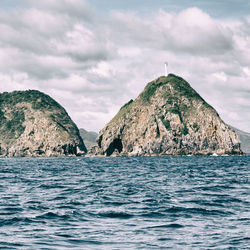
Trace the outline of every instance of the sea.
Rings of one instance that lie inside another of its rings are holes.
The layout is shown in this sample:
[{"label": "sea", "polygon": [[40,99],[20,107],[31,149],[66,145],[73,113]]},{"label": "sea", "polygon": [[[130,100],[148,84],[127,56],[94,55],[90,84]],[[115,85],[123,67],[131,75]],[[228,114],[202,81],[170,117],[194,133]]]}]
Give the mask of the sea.
[{"label": "sea", "polygon": [[0,249],[132,249],[250,249],[250,156],[200,156],[186,157],[121,157],[99,158],[78,157],[66,158],[0,158]]}]

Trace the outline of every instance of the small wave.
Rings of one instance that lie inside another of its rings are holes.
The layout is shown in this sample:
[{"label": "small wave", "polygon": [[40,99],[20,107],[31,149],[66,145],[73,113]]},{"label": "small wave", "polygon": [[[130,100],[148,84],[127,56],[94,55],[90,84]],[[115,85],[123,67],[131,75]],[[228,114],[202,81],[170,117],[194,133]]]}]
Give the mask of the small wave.
[{"label": "small wave", "polygon": [[170,238],[166,238],[162,237],[164,238],[159,238],[158,241],[172,241],[174,239]]},{"label": "small wave", "polygon": [[108,205],[117,207],[122,206],[128,203],[122,202],[103,202],[104,205]]},{"label": "small wave", "polygon": [[82,244],[80,245],[84,244],[96,245],[100,245],[104,244],[100,241],[91,240],[75,239],[70,239],[68,240],[67,241],[67,242],[75,244]]},{"label": "small wave", "polygon": [[224,208],[228,206],[228,204],[233,203],[240,203],[241,201],[237,199],[233,200],[235,199],[229,200],[218,199],[214,200],[209,200],[211,201],[205,200],[189,200],[183,201],[180,203],[185,204],[195,204],[201,206],[211,207],[215,207]]},{"label": "small wave", "polygon": [[0,242],[0,249],[7,249],[7,250],[15,248],[14,249],[17,247],[24,247],[21,249],[26,249],[24,248],[26,245],[21,243],[5,242]]},{"label": "small wave", "polygon": [[58,196],[53,198],[52,197],[51,201],[59,201],[67,199],[67,197],[65,196]]},{"label": "small wave", "polygon": [[56,236],[66,238],[71,238],[72,236],[73,235],[65,234],[56,234]]},{"label": "small wave", "polygon": [[55,218],[64,219],[69,219],[70,217],[69,215],[65,214],[61,215],[53,212],[47,212],[43,214],[36,217],[36,219],[55,219],[53,218],[57,219]]},{"label": "small wave", "polygon": [[62,189],[66,187],[64,186],[59,184],[53,183],[49,184],[42,184],[38,186],[38,188],[45,189],[45,190],[48,189]]},{"label": "small wave", "polygon": [[214,186],[209,186],[199,187],[200,190],[205,191],[220,192],[226,190],[231,190],[235,189],[235,187],[231,185],[232,186],[228,185],[212,185]]},{"label": "small wave", "polygon": [[132,218],[133,216],[133,215],[123,212],[101,212],[103,213],[99,213],[98,216],[109,218],[127,219]]},{"label": "small wave", "polygon": [[153,228],[151,229],[158,228],[174,228],[178,229],[179,228],[183,228],[184,226],[177,223],[172,223],[168,224],[160,225],[149,227],[147,228]]},{"label": "small wave", "polygon": [[1,208],[0,215],[1,216],[15,215],[22,212],[23,210],[22,208],[18,207],[6,207],[2,209]]},{"label": "small wave", "polygon": [[16,224],[22,223],[26,223],[24,224],[31,223],[34,221],[28,218],[14,217],[15,218],[7,219],[0,219],[0,227],[9,226],[18,225]]},{"label": "small wave", "polygon": [[[227,243],[233,247],[231,248],[235,248],[237,246],[241,245],[242,247],[242,249],[249,249],[249,247],[250,237],[235,237],[231,239],[229,239],[231,240]],[[245,248],[246,247],[248,248]]]},{"label": "small wave", "polygon": [[244,203],[248,203],[247,201],[243,201],[237,198],[231,197],[229,197],[225,199],[217,199],[213,201],[215,202],[228,204],[232,203],[236,203],[238,204],[243,202]]},{"label": "small wave", "polygon": [[239,218],[241,219],[237,219],[240,221],[250,221],[250,218]]},{"label": "small wave", "polygon": [[165,217],[167,215],[161,212],[148,212],[150,213],[145,213],[140,216],[144,217],[151,218]]},{"label": "small wave", "polygon": [[167,213],[172,213],[176,214],[177,213],[190,214],[208,215],[232,215],[232,213],[228,211],[216,210],[210,210],[202,208],[194,208],[176,207],[172,207],[166,210]]},{"label": "small wave", "polygon": [[23,210],[24,209],[19,207],[15,207],[11,206],[13,207],[7,207],[3,209],[10,212],[22,212]]}]

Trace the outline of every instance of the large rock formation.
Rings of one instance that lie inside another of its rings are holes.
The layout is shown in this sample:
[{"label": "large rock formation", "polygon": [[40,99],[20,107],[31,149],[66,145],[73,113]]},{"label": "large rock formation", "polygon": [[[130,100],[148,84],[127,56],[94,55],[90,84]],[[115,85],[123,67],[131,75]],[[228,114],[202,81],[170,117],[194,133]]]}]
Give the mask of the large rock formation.
[{"label": "large rock formation", "polygon": [[223,122],[215,110],[203,100],[195,90],[184,80],[177,76],[171,74],[166,77],[161,77],[149,83],[144,90],[134,101],[132,100],[123,106],[115,117],[101,130],[97,139],[98,146],[92,148],[90,154],[108,156],[114,155],[127,156],[137,156],[178,155],[219,154],[242,154],[239,141],[234,131],[227,125]]},{"label": "large rock formation", "polygon": [[35,90],[31,90],[27,91],[15,91],[7,94],[7,92],[0,94],[0,156],[12,157],[37,156],[47,156],[45,157],[56,156],[79,155],[86,153],[86,148],[79,134],[79,130],[68,115],[64,108],[47,95]]}]

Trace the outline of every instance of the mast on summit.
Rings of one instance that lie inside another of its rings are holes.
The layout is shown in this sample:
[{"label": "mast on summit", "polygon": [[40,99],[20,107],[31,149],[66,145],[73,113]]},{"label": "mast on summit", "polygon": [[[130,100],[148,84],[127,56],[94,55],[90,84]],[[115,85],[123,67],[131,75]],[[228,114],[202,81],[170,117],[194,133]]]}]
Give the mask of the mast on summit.
[{"label": "mast on summit", "polygon": [[164,63],[165,67],[165,76],[168,76],[168,62],[166,62]]}]

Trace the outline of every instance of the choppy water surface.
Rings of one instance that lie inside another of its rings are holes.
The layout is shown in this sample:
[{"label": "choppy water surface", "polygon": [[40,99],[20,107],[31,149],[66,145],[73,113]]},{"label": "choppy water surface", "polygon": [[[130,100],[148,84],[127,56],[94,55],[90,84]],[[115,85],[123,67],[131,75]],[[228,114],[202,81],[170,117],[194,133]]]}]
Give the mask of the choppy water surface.
[{"label": "choppy water surface", "polygon": [[155,249],[164,248],[187,249],[218,248],[247,249],[250,245],[250,156],[241,157],[155,157],[121,158],[63,158],[41,159],[0,159],[0,249],[14,249]]}]

